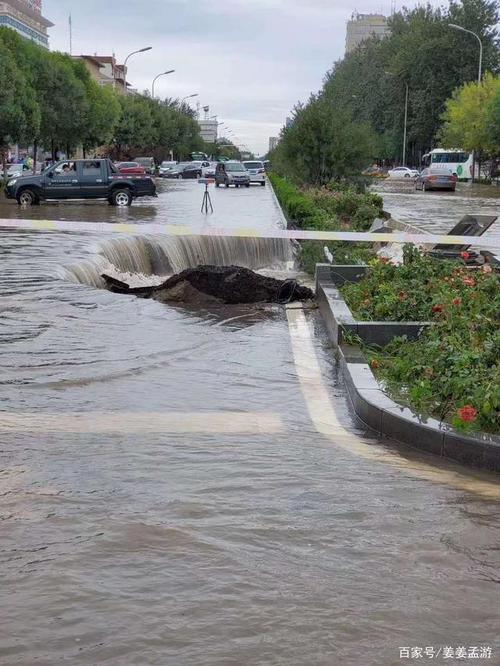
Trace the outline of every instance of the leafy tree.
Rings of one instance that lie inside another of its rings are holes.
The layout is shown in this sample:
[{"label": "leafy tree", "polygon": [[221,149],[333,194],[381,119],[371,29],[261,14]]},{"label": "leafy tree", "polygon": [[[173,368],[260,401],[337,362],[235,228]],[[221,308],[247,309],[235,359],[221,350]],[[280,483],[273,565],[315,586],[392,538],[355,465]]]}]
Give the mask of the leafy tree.
[{"label": "leafy tree", "polygon": [[474,37],[449,28],[447,23],[455,23],[480,34],[484,48],[484,69],[496,73],[500,66],[497,26],[499,18],[498,3],[493,0],[462,0],[451,2],[449,9],[422,6],[397,13],[390,19],[391,34],[382,40],[375,38],[363,43],[343,60],[335,64],[325,78],[324,93],[339,106],[352,108],[354,120],[370,123],[377,133],[384,136],[378,157],[401,158],[402,154],[406,83],[409,89],[408,152],[411,162],[418,164],[422,153],[433,147],[446,101],[455,89],[465,82],[477,80],[478,46]]},{"label": "leafy tree", "polygon": [[489,134],[493,152],[498,156],[500,156],[500,85],[497,78],[496,89],[488,103],[485,110],[487,131]]},{"label": "leafy tree", "polygon": [[296,107],[292,125],[283,131],[281,140],[271,160],[284,173],[289,172],[297,181],[317,185],[324,185],[332,180],[339,181],[353,179],[368,162],[373,153],[374,141],[373,133],[367,124],[354,122],[351,110],[334,107],[327,96],[313,96],[305,107]]},{"label": "leafy tree", "polygon": [[85,150],[110,143],[113,137],[115,129],[120,118],[121,108],[116,94],[111,88],[104,86],[99,86],[94,80],[89,80],[86,86],[86,93],[89,106],[82,138],[82,145]]},{"label": "leafy tree", "polygon": [[18,67],[15,59],[3,41],[0,34],[0,89],[2,93],[0,97],[0,150],[4,174],[8,147],[10,143],[16,143],[25,140],[37,131],[40,123],[40,112],[33,90],[28,84],[22,72]]},{"label": "leafy tree", "polygon": [[[496,105],[495,100],[500,97],[500,78],[487,73],[481,84],[475,83],[469,83],[456,90],[453,95],[446,103],[446,109],[442,117],[444,123],[439,134],[440,139],[445,146],[459,146],[478,155],[479,164],[484,156],[492,157],[500,151],[500,142],[498,142],[498,128],[500,124],[500,114],[495,115]],[[495,134],[495,125],[497,129],[497,134]]]}]

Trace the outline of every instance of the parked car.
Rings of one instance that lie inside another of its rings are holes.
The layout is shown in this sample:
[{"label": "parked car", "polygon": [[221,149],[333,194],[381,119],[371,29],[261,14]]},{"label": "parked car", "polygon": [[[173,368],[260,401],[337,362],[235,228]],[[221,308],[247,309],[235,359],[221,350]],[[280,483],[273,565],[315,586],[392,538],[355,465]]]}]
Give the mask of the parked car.
[{"label": "parked car", "polygon": [[202,176],[202,167],[197,163],[190,163],[184,167],[179,176],[183,179],[196,179]]},{"label": "parked car", "polygon": [[419,176],[415,179],[415,189],[425,191],[441,189],[455,191],[458,178],[448,169],[436,169],[431,167],[423,170]]},{"label": "parked car", "polygon": [[165,172],[163,177],[168,178],[172,178],[177,179],[182,177],[181,175],[183,170],[186,166],[190,164],[190,162],[180,162],[175,165],[169,170]]},{"label": "parked car", "polygon": [[400,166],[388,171],[388,176],[391,178],[414,178],[418,177],[420,172],[418,170],[412,169],[408,167]]},{"label": "parked car", "polygon": [[156,167],[155,162],[153,157],[138,157],[134,159],[138,164],[144,167],[147,174],[150,175],[154,174],[156,171]]},{"label": "parked car", "polygon": [[264,165],[262,161],[246,161],[242,163],[250,175],[250,182],[253,183],[253,182],[258,183],[262,186],[265,186],[266,182],[266,178]]},{"label": "parked car", "polygon": [[231,184],[237,187],[241,186],[250,187],[250,175],[241,162],[233,161],[229,161],[225,162],[221,162],[217,165],[215,177],[215,184],[218,188],[221,184],[228,188]]},{"label": "parked car", "polygon": [[217,165],[217,162],[210,162],[208,166],[203,169],[203,176],[209,178],[215,178],[215,174]]},{"label": "parked car", "polygon": [[114,164],[121,173],[127,174],[146,175],[146,169],[137,162],[119,162]]},{"label": "parked car", "polygon": [[175,161],[163,161],[160,165],[159,167],[158,174],[160,177],[167,177],[167,175],[176,165],[177,167],[177,162]]},{"label": "parked car", "polygon": [[[21,163],[17,164],[9,165],[6,172],[6,179],[16,177],[33,173],[26,164]],[[0,177],[3,178],[3,170],[0,170]]]},{"label": "parked car", "polygon": [[26,205],[34,205],[48,199],[62,200],[75,199],[106,199],[110,204],[118,206],[129,206],[135,198],[146,196],[156,196],[156,187],[152,178],[148,176],[122,174],[109,159],[93,159],[91,160],[65,160],[48,168],[41,174],[16,177],[8,181],[5,192],[8,199],[16,199],[19,204]]}]

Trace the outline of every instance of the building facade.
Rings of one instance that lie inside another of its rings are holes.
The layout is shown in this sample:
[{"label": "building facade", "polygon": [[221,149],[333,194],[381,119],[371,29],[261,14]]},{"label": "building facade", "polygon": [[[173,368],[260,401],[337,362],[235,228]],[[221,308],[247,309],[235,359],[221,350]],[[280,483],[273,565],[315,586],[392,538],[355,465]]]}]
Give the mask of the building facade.
[{"label": "building facade", "polygon": [[346,55],[354,50],[364,41],[374,36],[381,38],[388,34],[389,30],[387,21],[387,17],[379,14],[353,14],[350,21],[347,24],[346,47]]},{"label": "building facade", "polygon": [[218,136],[218,121],[215,119],[205,119],[198,121],[200,129],[200,134],[203,140],[208,143],[216,143]]},{"label": "building facade", "polygon": [[21,36],[34,42],[40,46],[47,48],[49,47],[48,36],[48,29],[54,25],[42,15],[42,0],[0,0],[0,26],[6,26],[18,32]]},{"label": "building facade", "polygon": [[125,94],[128,84],[126,81],[126,73],[124,65],[118,64],[114,55],[110,56],[88,55],[82,55],[78,56],[73,56],[75,59],[80,60],[84,63],[92,78],[101,86],[110,86],[120,94]]}]

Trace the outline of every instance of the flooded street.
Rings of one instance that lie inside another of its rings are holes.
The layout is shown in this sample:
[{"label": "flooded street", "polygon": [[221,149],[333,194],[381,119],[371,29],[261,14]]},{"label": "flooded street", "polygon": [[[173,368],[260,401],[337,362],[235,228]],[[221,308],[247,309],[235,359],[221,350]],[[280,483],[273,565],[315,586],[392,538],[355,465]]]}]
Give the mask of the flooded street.
[{"label": "flooded street", "polygon": [[[237,306],[189,310],[103,290],[100,275],[103,269],[141,284],[197,263],[236,263],[286,274],[294,257],[286,241],[120,237],[0,229],[0,400],[0,570],[2,574],[2,630],[0,664],[7,666],[70,664],[124,666],[240,666],[286,664],[296,666],[389,666],[416,661],[400,660],[401,646],[490,646],[494,654],[488,663],[500,663],[500,485],[497,478],[387,444],[364,431],[352,416],[318,312],[287,309],[282,306]],[[100,203],[50,204],[26,210],[0,202],[0,217],[200,225],[202,189],[196,182],[161,182],[159,198],[122,210]],[[211,190],[215,213],[205,224],[227,227],[286,225],[270,187]],[[489,212],[500,199],[463,204],[457,199],[431,223],[443,231],[476,205]],[[388,191],[386,207],[398,219],[428,216],[433,206],[411,208],[402,193]]]},{"label": "flooded street", "polygon": [[[438,191],[416,191],[413,183],[399,180],[392,181],[388,179],[374,184],[372,189],[384,197],[385,208],[397,220],[405,223],[414,225],[431,233],[449,232],[460,220],[463,216],[468,214],[495,215],[500,216],[500,186],[478,185],[473,185],[469,183],[458,183],[456,192]],[[500,249],[500,224],[498,221],[493,227],[486,231],[485,236],[496,238]]]}]

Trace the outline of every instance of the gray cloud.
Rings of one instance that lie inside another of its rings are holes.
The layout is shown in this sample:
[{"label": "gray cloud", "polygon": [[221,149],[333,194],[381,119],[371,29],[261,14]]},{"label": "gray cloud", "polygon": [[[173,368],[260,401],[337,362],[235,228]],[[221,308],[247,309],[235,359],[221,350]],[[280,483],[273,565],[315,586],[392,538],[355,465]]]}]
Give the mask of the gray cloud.
[{"label": "gray cloud", "polygon": [[[354,10],[352,0],[230,0],[223,2],[211,0],[119,0],[104,3],[100,0],[44,0],[44,14],[56,24],[51,30],[51,49],[69,50],[68,16],[71,12],[73,23],[73,53],[116,54],[120,62],[131,51],[144,46],[153,46],[153,51],[129,59],[129,81],[141,90],[150,88],[153,77],[165,69],[175,68],[176,72],[159,80],[156,87],[159,95],[180,97],[198,92],[201,105],[209,104],[213,114],[232,127],[238,138],[257,152],[265,152],[269,135],[276,135],[293,105],[321,87],[324,74],[344,52],[346,22]],[[390,12],[390,0],[365,0],[355,8],[365,13]]]}]

